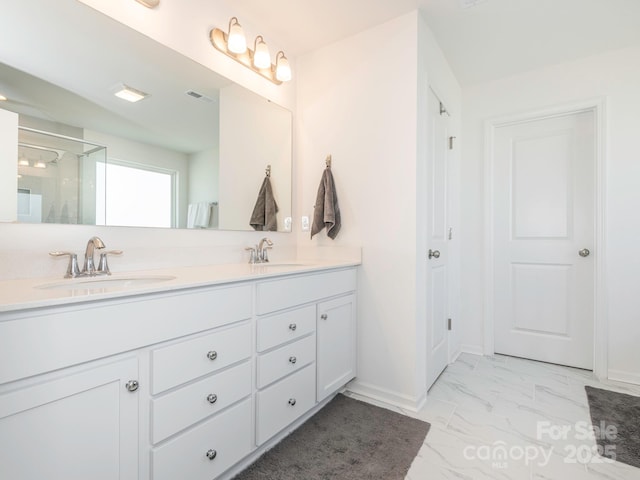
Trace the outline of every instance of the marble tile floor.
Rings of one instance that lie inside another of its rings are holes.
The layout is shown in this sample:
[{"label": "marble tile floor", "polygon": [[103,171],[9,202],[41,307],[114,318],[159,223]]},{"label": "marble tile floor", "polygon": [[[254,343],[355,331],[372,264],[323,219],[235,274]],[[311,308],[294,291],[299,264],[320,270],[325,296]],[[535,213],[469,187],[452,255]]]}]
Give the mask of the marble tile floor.
[{"label": "marble tile floor", "polygon": [[640,396],[640,386],[616,382],[601,383],[588,371],[505,356],[484,357],[462,353],[456,362],[448,366],[432,387],[425,406],[417,414],[383,404],[378,405],[430,422],[431,428],[407,475],[405,480],[442,480],[447,479],[480,480],[640,480],[640,469],[600,457],[592,434],[588,405],[584,386],[588,385]]}]

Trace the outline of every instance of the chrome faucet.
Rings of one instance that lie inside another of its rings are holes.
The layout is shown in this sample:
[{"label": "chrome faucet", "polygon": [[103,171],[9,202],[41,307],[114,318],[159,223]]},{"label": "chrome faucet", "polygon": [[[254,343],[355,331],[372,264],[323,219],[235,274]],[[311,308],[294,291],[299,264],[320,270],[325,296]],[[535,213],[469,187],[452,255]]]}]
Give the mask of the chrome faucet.
[{"label": "chrome faucet", "polygon": [[94,251],[96,249],[105,249],[105,244],[99,237],[95,236],[90,238],[87,244],[85,252],[85,258],[83,268],[80,275],[92,276],[98,274],[95,266]]},{"label": "chrome faucet", "polygon": [[104,242],[98,237],[94,236],[89,239],[86,247],[84,264],[82,270],[79,269],[76,253],[59,251],[50,252],[50,256],[69,256],[69,262],[65,278],[71,278],[104,275],[111,275],[107,261],[107,255],[119,255],[124,252],[116,250],[101,252],[98,266],[96,267],[94,255],[96,249],[101,250],[105,248]]},{"label": "chrome faucet", "polygon": [[264,237],[260,241],[255,247],[248,247],[244,249],[250,252],[249,264],[253,264],[268,263],[269,261],[267,250],[273,247],[274,243],[268,238]]}]

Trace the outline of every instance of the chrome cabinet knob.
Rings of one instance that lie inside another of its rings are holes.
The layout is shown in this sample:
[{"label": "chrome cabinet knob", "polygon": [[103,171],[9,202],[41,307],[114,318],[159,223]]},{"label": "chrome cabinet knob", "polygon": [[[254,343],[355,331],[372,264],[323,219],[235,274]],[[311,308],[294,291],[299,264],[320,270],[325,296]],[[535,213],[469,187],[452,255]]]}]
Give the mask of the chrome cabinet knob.
[{"label": "chrome cabinet knob", "polygon": [[130,380],[125,384],[125,388],[130,392],[135,392],[139,387],[139,382],[135,380]]},{"label": "chrome cabinet knob", "polygon": [[326,313],[324,314],[322,314],[320,318],[323,320],[327,320],[328,316]]},{"label": "chrome cabinet knob", "polygon": [[291,323],[293,324],[290,324],[288,328],[292,331],[295,331],[297,329],[297,325],[295,323]]},{"label": "chrome cabinet knob", "polygon": [[209,351],[207,354],[207,358],[212,361],[215,360],[216,360],[218,355],[216,351]]},{"label": "chrome cabinet knob", "polygon": [[213,460],[215,459],[217,455],[217,451],[213,449],[209,449],[206,453],[206,455],[209,460]]},{"label": "chrome cabinet knob", "polygon": [[295,356],[291,356],[290,358],[289,356],[289,361],[291,364],[295,364],[297,362],[297,358]]},{"label": "chrome cabinet knob", "polygon": [[590,254],[590,250],[586,248],[579,250],[578,253],[581,257],[588,257]]},{"label": "chrome cabinet knob", "polygon": [[433,258],[437,258],[436,259],[440,257],[440,251],[438,250],[433,250],[429,249],[428,253],[428,257],[429,259]]},{"label": "chrome cabinet knob", "polygon": [[292,406],[295,406],[296,402],[296,399],[295,398],[291,398],[288,400],[288,404]]},{"label": "chrome cabinet knob", "polygon": [[217,402],[217,398],[218,399],[216,394],[209,394],[207,397],[207,401],[211,404],[213,404]]}]

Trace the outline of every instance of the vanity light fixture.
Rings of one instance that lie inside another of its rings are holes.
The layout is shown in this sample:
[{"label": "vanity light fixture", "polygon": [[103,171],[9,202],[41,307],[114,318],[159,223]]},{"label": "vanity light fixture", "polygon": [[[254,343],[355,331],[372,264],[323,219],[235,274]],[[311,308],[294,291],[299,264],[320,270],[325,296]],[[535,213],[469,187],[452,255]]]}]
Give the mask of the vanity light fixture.
[{"label": "vanity light fixture", "polygon": [[146,98],[149,94],[133,88],[123,84],[120,89],[115,92],[114,95],[124,100],[134,103]]},{"label": "vanity light fixture", "polygon": [[271,62],[271,56],[267,45],[263,37],[259,34],[254,41],[254,49],[247,48],[247,43],[241,26],[236,17],[232,17],[229,23],[228,32],[215,28],[210,31],[210,40],[213,46],[219,51],[230,57],[277,85],[283,82],[288,81],[292,78],[290,65],[286,57],[282,51],[277,52],[275,66]]},{"label": "vanity light fixture", "polygon": [[137,0],[139,3],[149,8],[154,8],[158,6],[160,2],[160,0]]}]

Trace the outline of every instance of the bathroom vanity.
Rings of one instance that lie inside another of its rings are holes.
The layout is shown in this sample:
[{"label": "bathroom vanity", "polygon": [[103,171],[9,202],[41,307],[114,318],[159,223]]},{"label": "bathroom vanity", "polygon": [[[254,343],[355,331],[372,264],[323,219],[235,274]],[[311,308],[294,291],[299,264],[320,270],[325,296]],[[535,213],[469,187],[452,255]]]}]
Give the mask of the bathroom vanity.
[{"label": "bathroom vanity", "polygon": [[356,375],[356,263],[325,262],[314,265],[226,265],[173,269],[157,283],[149,282],[125,288],[118,282],[65,289],[65,284],[38,285],[34,280],[0,281],[0,300],[0,477],[21,480],[37,478],[111,480],[153,479],[157,480],[230,478],[308,418]]}]

